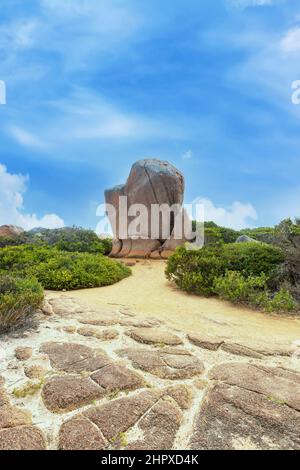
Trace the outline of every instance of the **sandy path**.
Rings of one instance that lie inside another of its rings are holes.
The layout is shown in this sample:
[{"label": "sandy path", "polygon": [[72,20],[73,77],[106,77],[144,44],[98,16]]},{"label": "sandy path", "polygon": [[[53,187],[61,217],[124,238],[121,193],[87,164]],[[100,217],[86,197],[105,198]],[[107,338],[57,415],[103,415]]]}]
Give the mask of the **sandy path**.
[{"label": "sandy path", "polygon": [[98,308],[104,305],[111,308],[127,308],[132,312],[143,317],[148,316],[159,318],[172,327],[188,332],[204,332],[208,334],[224,336],[236,340],[244,340],[254,342],[290,344],[294,341],[300,339],[300,318],[268,314],[256,312],[249,309],[234,306],[226,302],[212,298],[208,299],[186,294],[170,284],[164,277],[165,261],[140,261],[132,269],[133,275],[119,283],[109,287],[81,290],[72,292],[72,296],[94,308]]}]

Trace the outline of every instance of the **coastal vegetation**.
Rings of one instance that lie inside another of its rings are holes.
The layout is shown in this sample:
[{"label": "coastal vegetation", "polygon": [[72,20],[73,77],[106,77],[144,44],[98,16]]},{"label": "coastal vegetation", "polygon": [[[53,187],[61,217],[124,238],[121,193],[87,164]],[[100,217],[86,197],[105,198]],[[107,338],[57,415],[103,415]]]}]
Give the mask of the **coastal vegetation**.
[{"label": "coastal vegetation", "polygon": [[[166,270],[166,277],[180,288],[188,292],[200,295],[209,296],[216,295],[223,299],[236,303],[244,303],[269,312],[291,312],[299,309],[300,293],[300,227],[298,219],[294,222],[290,219],[285,219],[277,227],[267,228],[247,229],[240,232],[217,226],[214,222],[205,223],[205,245],[203,249],[194,251],[187,246],[178,248],[174,254],[169,258]],[[235,241],[242,237],[241,244]]]}]

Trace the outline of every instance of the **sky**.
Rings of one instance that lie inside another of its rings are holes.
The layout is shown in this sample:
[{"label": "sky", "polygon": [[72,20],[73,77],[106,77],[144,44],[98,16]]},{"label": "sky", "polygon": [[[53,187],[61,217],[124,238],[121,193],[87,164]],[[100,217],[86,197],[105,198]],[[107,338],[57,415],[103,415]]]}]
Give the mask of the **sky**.
[{"label": "sky", "polygon": [[97,204],[104,203],[104,189],[125,182],[132,164],[137,160],[150,157],[167,160],[183,172],[186,184],[185,203],[200,199],[205,207],[205,219],[236,228],[273,225],[284,218],[300,215],[300,104],[292,103],[292,84],[300,78],[300,2],[292,0],[137,0],[12,0],[0,0],[0,79],[6,83],[6,104],[0,107],[0,224],[16,224],[28,229],[35,226],[56,227],[74,225],[95,229],[99,221],[96,215]]}]

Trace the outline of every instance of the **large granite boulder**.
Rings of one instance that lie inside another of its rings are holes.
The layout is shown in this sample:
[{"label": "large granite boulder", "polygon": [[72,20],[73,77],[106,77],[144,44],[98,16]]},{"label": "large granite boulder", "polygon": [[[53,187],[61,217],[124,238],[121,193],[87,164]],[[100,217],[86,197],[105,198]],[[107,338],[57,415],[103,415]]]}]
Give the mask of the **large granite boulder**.
[{"label": "large granite boulder", "polygon": [[246,235],[242,235],[237,238],[236,243],[253,243],[253,242],[257,243],[257,240]]},{"label": "large granite boulder", "polygon": [[[106,204],[114,207],[117,219],[113,221],[113,216],[108,209],[108,214],[114,234],[115,239],[111,255],[118,257],[144,257],[165,258],[178,246],[186,242],[184,235],[179,239],[174,239],[173,234],[175,222],[174,212],[170,211],[170,219],[166,219],[167,223],[162,224],[162,219],[156,219],[155,226],[151,217],[151,207],[158,204],[159,206],[166,205],[171,208],[176,208],[178,216],[182,218],[183,227],[183,216],[184,176],[173,166],[167,162],[154,159],[147,159],[136,162],[132,167],[126,183],[105,191]],[[132,224],[140,214],[134,210],[136,204],[141,204],[146,207],[148,211],[146,228],[139,226],[139,231],[135,233],[132,229]],[[134,213],[127,214],[125,228],[119,226],[119,214],[123,211],[120,202],[122,196],[127,196],[127,209],[132,208]],[[153,238],[153,229],[157,234]]]},{"label": "large granite boulder", "polygon": [[0,226],[0,237],[14,237],[24,233],[24,230],[20,227],[13,225],[4,225]]}]

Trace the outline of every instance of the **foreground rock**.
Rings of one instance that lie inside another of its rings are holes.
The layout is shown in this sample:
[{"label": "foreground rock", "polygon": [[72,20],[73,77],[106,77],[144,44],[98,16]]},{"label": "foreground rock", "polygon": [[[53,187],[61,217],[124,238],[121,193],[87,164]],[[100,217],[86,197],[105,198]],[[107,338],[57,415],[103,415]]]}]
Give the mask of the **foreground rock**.
[{"label": "foreground rock", "polygon": [[17,427],[9,429],[0,430],[0,450],[46,450],[47,447],[45,438],[41,430],[34,426],[25,426],[21,427]]},{"label": "foreground rock", "polygon": [[280,449],[284,450],[293,449],[300,450],[300,420],[299,405],[300,389],[299,374],[279,368],[268,368],[246,364],[223,364],[214,368],[210,374],[211,378],[220,381],[207,394],[198,414],[190,442],[191,448],[199,450],[206,449],[260,449],[264,450],[273,449]]},{"label": "foreground rock", "polygon": [[251,391],[262,394],[269,398],[287,405],[299,411],[300,411],[300,374],[299,374],[279,368],[270,368],[256,365],[235,363],[229,364],[222,364],[213,368],[210,373],[210,377],[215,380],[220,380],[230,385],[239,387]]},{"label": "foreground rock", "polygon": [[185,353],[173,351],[166,351],[163,349],[160,351],[154,351],[146,349],[127,349],[119,351],[120,357],[126,357],[132,361],[133,367],[157,376],[163,379],[167,379],[171,380],[192,378],[193,377],[202,374],[204,371],[204,366],[201,360],[187,352]]},{"label": "foreground rock", "polygon": [[49,356],[51,364],[54,369],[60,370],[66,372],[92,372],[101,368],[109,364],[111,361],[105,353],[105,352],[99,350],[95,351],[89,347],[78,344],[68,343],[59,343],[51,342],[43,345],[40,351],[45,353]]},{"label": "foreground rock", "polygon": [[[172,448],[177,433],[183,421],[182,409],[187,409],[191,405],[190,392],[186,387],[179,386],[158,390],[141,392],[132,397],[124,397],[98,407],[93,407],[81,414],[73,417],[62,425],[59,434],[59,448],[66,450],[98,450],[110,448],[115,449],[138,450],[142,449],[155,450]],[[128,443],[126,433],[134,429],[139,438]]]},{"label": "foreground rock", "polygon": [[259,344],[254,342],[235,342],[228,338],[199,331],[189,335],[171,328],[156,320],[135,316],[124,304],[108,309],[100,307],[95,310],[81,305],[74,299],[64,294],[55,299],[48,299],[52,312],[51,316],[42,315],[38,329],[3,339],[5,353],[1,357],[0,398],[0,449],[11,450],[35,449],[88,450],[138,449],[153,450],[188,449],[300,449],[300,378],[299,361],[288,344]]},{"label": "foreground rock", "polygon": [[161,345],[165,345],[174,346],[182,344],[182,340],[178,336],[167,331],[157,329],[149,328],[138,328],[140,329],[135,329],[128,332],[127,334],[136,341],[142,343],[146,344]]}]

